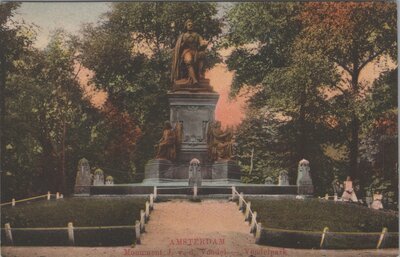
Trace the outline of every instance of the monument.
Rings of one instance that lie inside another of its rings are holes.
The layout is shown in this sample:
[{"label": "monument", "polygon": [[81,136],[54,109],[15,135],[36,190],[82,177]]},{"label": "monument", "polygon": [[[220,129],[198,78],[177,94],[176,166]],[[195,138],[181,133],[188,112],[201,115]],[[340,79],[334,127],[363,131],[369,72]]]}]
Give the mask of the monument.
[{"label": "monument", "polygon": [[167,93],[170,110],[170,120],[165,122],[163,134],[156,148],[157,153],[155,158],[146,163],[144,183],[174,182],[187,181],[189,177],[188,170],[190,160],[197,159],[201,164],[201,175],[203,180],[226,183],[240,181],[240,167],[231,159],[232,153],[233,131],[230,127],[224,131],[221,127],[221,123],[215,120],[215,108],[220,95],[214,91],[209,80],[204,77],[204,65],[206,49],[208,44],[199,34],[193,31],[193,24],[192,20],[186,20],[184,31],[177,39],[173,54],[171,77],[172,90]]}]

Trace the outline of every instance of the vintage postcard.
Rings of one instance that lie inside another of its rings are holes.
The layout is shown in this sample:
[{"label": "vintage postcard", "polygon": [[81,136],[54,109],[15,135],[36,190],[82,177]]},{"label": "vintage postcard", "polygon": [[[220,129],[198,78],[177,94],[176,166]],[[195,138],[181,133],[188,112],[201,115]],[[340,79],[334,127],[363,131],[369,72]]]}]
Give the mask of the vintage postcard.
[{"label": "vintage postcard", "polygon": [[302,1],[214,2],[179,1],[109,2],[10,2],[0,2],[0,94],[1,256],[35,257],[111,256],[398,256],[399,238],[398,187],[398,60],[397,3],[392,1]]}]

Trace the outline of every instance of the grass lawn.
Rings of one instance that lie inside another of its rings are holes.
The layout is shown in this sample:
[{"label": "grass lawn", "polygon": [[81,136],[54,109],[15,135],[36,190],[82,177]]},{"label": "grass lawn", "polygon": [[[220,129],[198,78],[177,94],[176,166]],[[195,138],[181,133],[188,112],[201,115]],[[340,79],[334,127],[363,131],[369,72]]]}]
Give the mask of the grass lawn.
[{"label": "grass lawn", "polygon": [[66,198],[58,200],[46,200],[28,203],[18,204],[14,207],[9,206],[1,208],[1,225],[3,228],[5,223],[9,222],[12,228],[37,227],[66,227],[69,222],[73,222],[75,227],[86,226],[106,226],[129,225],[133,225],[135,221],[140,219],[140,210],[145,208],[146,198],[128,197],[89,197],[87,198]]},{"label": "grass lawn", "polygon": [[329,231],[334,232],[381,232],[383,227],[387,227],[389,232],[398,232],[399,226],[398,213],[374,210],[354,204],[348,203],[318,200],[319,199],[293,200],[285,199],[285,200],[253,198],[249,198],[245,200],[251,202],[251,209],[257,212],[258,216],[257,220],[262,223],[263,227],[296,230],[323,231],[324,227],[329,227]]}]

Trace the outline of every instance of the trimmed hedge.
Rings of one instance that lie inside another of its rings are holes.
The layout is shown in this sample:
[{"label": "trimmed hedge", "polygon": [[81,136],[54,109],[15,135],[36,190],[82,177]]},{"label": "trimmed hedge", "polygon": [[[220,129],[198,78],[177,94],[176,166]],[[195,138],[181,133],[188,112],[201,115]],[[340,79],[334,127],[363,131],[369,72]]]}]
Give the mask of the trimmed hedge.
[{"label": "trimmed hedge", "polygon": [[388,212],[375,210],[356,204],[315,199],[296,200],[288,199],[283,200],[279,199],[266,199],[254,197],[246,197],[246,201],[251,201],[252,210],[257,211],[258,215],[258,222],[262,223],[264,227],[282,229],[297,230],[322,231],[325,227],[329,227],[329,232],[375,232],[380,233],[383,227],[387,227],[389,232],[398,232],[399,226],[398,213],[392,211]]},{"label": "trimmed hedge", "polygon": [[315,249],[320,248],[323,228],[328,226],[329,230],[326,234],[324,242],[321,248],[326,249],[371,249],[376,248],[381,234],[382,228],[387,227],[390,232],[386,234],[380,248],[399,248],[398,221],[398,213],[382,211],[378,211],[354,204],[313,199],[297,200],[285,199],[287,200],[266,199],[251,197],[247,197],[246,201],[250,201],[252,210],[257,212],[257,220],[262,223],[262,229],[260,237],[259,244],[279,247],[300,248],[308,249],[313,248]]},{"label": "trimmed hedge", "polygon": [[[145,208],[145,203],[148,198],[128,197],[104,197],[100,198],[92,197],[87,198],[69,198],[31,203],[18,205],[14,207],[2,208],[2,220],[1,241],[2,245],[7,245],[5,238],[4,224],[10,222],[14,245],[36,246],[62,246],[69,245],[67,229],[57,229],[57,227],[67,228],[68,222],[73,222],[74,232],[75,246],[116,246],[129,245],[133,243],[135,239],[135,232],[134,227],[135,221],[140,219],[140,210]],[[102,226],[131,226],[131,228],[106,228],[92,229],[84,228],[80,229],[79,227],[99,227]],[[13,230],[13,228],[56,228],[49,230]]]}]

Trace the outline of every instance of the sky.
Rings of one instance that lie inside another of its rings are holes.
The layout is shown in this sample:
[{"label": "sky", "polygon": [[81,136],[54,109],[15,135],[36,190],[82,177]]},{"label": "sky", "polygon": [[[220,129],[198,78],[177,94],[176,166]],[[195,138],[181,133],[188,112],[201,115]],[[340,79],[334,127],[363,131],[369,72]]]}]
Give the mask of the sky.
[{"label": "sky", "polygon": [[45,47],[48,41],[50,33],[55,29],[62,28],[71,33],[78,33],[82,24],[86,23],[97,22],[102,14],[109,10],[110,3],[99,2],[83,3],[85,2],[59,3],[52,2],[50,3],[22,3],[21,7],[17,10],[17,14],[16,19],[23,20],[28,23],[33,23],[39,27],[39,32],[35,46],[41,48]]},{"label": "sky", "polygon": [[[59,3],[54,2],[50,3],[22,3],[21,7],[18,9],[16,19],[23,20],[28,23],[32,23],[38,26],[38,31],[37,40],[34,45],[39,48],[44,48],[48,42],[50,33],[58,28],[62,28],[67,32],[75,34],[78,33],[82,25],[86,23],[96,23],[100,20],[103,13],[107,12],[110,8],[111,3],[97,2],[81,2]],[[216,119],[221,121],[223,126],[238,125],[244,116],[245,98],[241,97],[237,97],[237,99],[230,100],[228,96],[233,73],[227,71],[225,64],[221,64],[206,73],[206,77],[210,79],[210,82],[216,92],[220,94],[219,101],[216,108]],[[81,72],[80,80],[82,85],[88,89],[93,97],[94,104],[99,107],[105,99],[106,94],[93,92],[92,88],[87,87],[87,81],[91,74],[88,70]],[[222,15],[223,12],[230,3],[220,3],[218,15]]]}]

